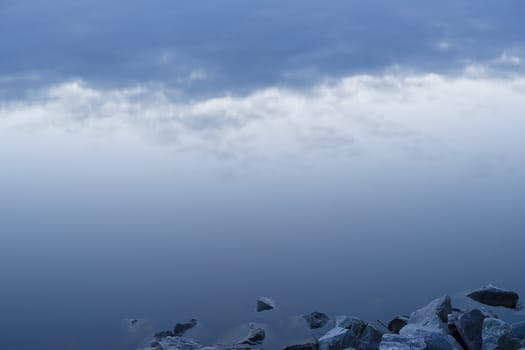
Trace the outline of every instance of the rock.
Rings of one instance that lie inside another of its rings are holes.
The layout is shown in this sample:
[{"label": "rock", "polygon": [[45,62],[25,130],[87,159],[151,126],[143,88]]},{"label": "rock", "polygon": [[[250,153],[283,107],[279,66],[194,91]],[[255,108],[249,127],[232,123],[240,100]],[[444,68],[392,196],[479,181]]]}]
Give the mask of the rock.
[{"label": "rock", "polygon": [[239,343],[239,344],[244,345],[258,345],[262,344],[266,336],[265,330],[261,328],[257,327],[253,324],[251,324],[250,327],[250,331],[247,337],[240,342]]},{"label": "rock", "polygon": [[283,350],[318,350],[319,346],[317,340],[309,340],[299,344],[290,345],[283,348]]},{"label": "rock", "polygon": [[447,324],[448,320],[448,316],[452,310],[451,300],[449,296],[446,295],[431,302],[426,306],[416,311],[412,312],[408,320],[407,325],[400,330],[399,334],[407,336],[413,334],[416,330],[423,329],[429,331],[437,331],[445,333],[448,333],[448,328]]},{"label": "rock", "polygon": [[150,344],[150,349],[153,350],[164,350],[162,346],[159,342],[155,341]]},{"label": "rock", "polygon": [[461,346],[449,335],[439,332],[433,331],[419,330],[410,335],[385,334],[383,337],[378,350],[462,350]]},{"label": "rock", "polygon": [[483,350],[516,350],[521,348],[523,344],[520,341],[519,337],[517,337],[518,333],[513,333],[513,326],[499,319],[489,317],[484,320],[482,332]]},{"label": "rock", "polygon": [[324,327],[328,322],[329,318],[326,314],[319,312],[316,311],[309,314],[303,316],[303,317],[306,321],[310,329],[316,329]]},{"label": "rock", "polygon": [[340,327],[335,327],[329,331],[318,340],[319,350],[340,350],[351,347],[355,344],[356,339],[356,335],[350,330],[346,328]]},{"label": "rock", "polygon": [[356,343],[357,343],[354,347],[359,350],[377,350],[382,340],[383,335],[390,332],[389,331],[386,326],[377,321],[368,324],[359,336]]},{"label": "rock", "polygon": [[189,330],[195,327],[196,326],[198,321],[196,319],[192,319],[188,322],[184,323],[177,323],[174,328],[173,332],[174,336],[181,336]]},{"label": "rock", "polygon": [[500,306],[508,308],[516,308],[518,304],[519,296],[516,292],[504,290],[500,288],[490,285],[488,285],[477,290],[470,292],[467,296],[472,299],[483,304],[491,306]]},{"label": "rock", "polygon": [[362,320],[358,318],[354,317],[344,316],[338,316],[336,317],[335,326],[337,327],[346,328],[352,331],[356,336],[360,335],[366,326],[366,323]]},{"label": "rock", "polygon": [[161,331],[154,334],[154,338],[158,340],[168,337],[172,337],[175,336],[173,332],[174,331],[169,330],[167,331]]},{"label": "rock", "polygon": [[389,331],[396,334],[399,334],[399,332],[408,322],[409,317],[407,316],[397,316],[389,322],[388,327]]},{"label": "rock", "polygon": [[476,309],[460,314],[454,322],[455,328],[461,339],[461,344],[468,350],[482,350],[482,331],[484,320],[487,316],[479,310]]},{"label": "rock", "polygon": [[276,306],[275,302],[271,299],[266,297],[262,297],[257,300],[257,304],[256,308],[257,312],[263,312],[261,311],[271,310],[275,308]]},{"label": "rock", "polygon": [[152,343],[157,347],[150,347],[153,349],[158,350],[162,349],[163,350],[195,350],[202,349],[202,345],[190,339],[182,337],[176,337],[168,336],[159,341]]}]

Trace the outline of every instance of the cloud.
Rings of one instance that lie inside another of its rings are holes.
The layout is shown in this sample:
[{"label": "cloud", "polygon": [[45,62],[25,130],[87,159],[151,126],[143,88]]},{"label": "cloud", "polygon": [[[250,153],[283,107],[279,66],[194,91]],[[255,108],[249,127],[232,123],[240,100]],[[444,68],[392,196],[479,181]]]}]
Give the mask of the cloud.
[{"label": "cloud", "polygon": [[0,129],[3,134],[64,135],[81,138],[95,144],[122,134],[132,135],[134,143],[142,143],[147,147],[155,146],[171,154],[171,159],[212,159],[216,161],[259,165],[268,163],[291,164],[354,164],[387,163],[440,162],[486,169],[488,163],[507,169],[525,155],[522,137],[525,121],[522,115],[525,108],[525,77],[520,75],[502,77],[489,75],[486,70],[467,69],[464,74],[455,77],[435,74],[398,73],[374,75],[357,75],[324,82],[307,89],[269,87],[244,95],[223,95],[195,100],[184,98],[182,94],[166,87],[138,85],[122,89],[103,89],[78,81],[68,81],[28,94],[22,99],[7,101],[0,104]]}]

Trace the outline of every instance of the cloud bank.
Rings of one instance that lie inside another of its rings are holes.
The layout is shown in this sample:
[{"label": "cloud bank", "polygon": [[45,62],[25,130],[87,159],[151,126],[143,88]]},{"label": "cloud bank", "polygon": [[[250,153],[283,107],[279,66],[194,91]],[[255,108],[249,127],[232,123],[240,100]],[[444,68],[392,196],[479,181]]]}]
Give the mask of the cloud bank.
[{"label": "cloud bank", "polygon": [[258,90],[246,95],[223,95],[206,99],[186,100],[177,91],[164,87],[138,85],[124,89],[102,89],[77,81],[64,82],[27,94],[25,98],[1,102],[0,111],[1,154],[23,153],[34,147],[48,151],[47,155],[64,152],[76,153],[80,159],[89,149],[98,149],[100,154],[110,154],[115,149],[133,159],[146,150],[149,158],[153,153],[169,164],[196,164],[213,163],[233,168],[241,166],[263,169],[275,166],[296,167],[321,167],[335,165],[340,168],[357,169],[409,167],[418,164],[435,169],[460,169],[481,173],[498,171],[511,172],[520,169],[525,150],[522,137],[525,129],[525,76],[493,76],[481,67],[471,67],[458,77],[433,74],[396,73],[380,75],[356,75],[322,83],[307,89],[295,89],[272,87]]}]

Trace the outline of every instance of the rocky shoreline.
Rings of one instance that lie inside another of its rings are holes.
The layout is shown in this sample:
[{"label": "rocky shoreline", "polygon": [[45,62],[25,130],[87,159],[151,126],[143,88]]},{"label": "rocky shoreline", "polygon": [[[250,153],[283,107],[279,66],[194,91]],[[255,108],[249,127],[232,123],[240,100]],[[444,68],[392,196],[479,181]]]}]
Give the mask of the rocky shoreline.
[{"label": "rocky shoreline", "polygon": [[[346,316],[338,316],[332,320],[324,313],[316,311],[301,316],[307,327],[313,330],[322,328],[332,322],[333,327],[321,336],[286,346],[281,350],[434,350],[512,350],[525,349],[525,321],[514,323],[508,323],[501,319],[492,311],[485,309],[482,305],[518,310],[522,307],[519,303],[519,295],[515,292],[488,285],[468,293],[467,297],[481,304],[479,307],[466,310],[453,307],[451,297],[447,295],[433,300],[427,305],[407,315],[399,315],[386,324],[380,321],[367,322],[356,317]],[[173,329],[156,333],[146,349],[153,350],[263,350],[266,336],[265,328],[251,324],[247,336],[232,344],[218,344],[211,346],[205,346],[193,340],[187,335],[198,323],[196,318],[184,323],[177,323]],[[261,297],[256,303],[256,312],[272,312],[276,307],[276,302],[266,297]]]}]

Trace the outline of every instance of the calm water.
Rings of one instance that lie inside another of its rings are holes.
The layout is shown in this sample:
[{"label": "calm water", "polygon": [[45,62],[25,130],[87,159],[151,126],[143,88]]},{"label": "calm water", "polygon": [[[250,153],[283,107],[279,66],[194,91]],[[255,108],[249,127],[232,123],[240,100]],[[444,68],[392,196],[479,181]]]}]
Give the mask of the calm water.
[{"label": "calm water", "polygon": [[[525,293],[525,283],[518,271],[525,261],[523,257],[524,198],[519,190],[521,179],[509,177],[507,182],[492,178],[438,179],[429,184],[424,177],[407,180],[372,180],[350,183],[338,177],[331,183],[309,182],[314,175],[276,179],[230,179],[169,188],[169,176],[153,178],[150,173],[139,180],[147,186],[139,188],[130,180],[89,191],[90,180],[67,179],[46,188],[41,184],[33,184],[33,191],[21,192],[16,187],[4,188],[2,206],[0,261],[2,284],[0,306],[0,349],[136,349],[152,331],[170,327],[176,322],[195,317],[203,322],[195,337],[209,343],[225,339],[237,327],[250,321],[269,323],[269,345],[281,344],[282,338],[308,335],[293,316],[318,309],[332,315],[347,314],[386,321],[398,313],[405,314],[443,293],[457,294],[490,282]],[[255,314],[254,301],[263,294],[275,298],[281,308],[275,313]],[[146,318],[144,327],[132,333],[122,324],[125,318]]]}]

